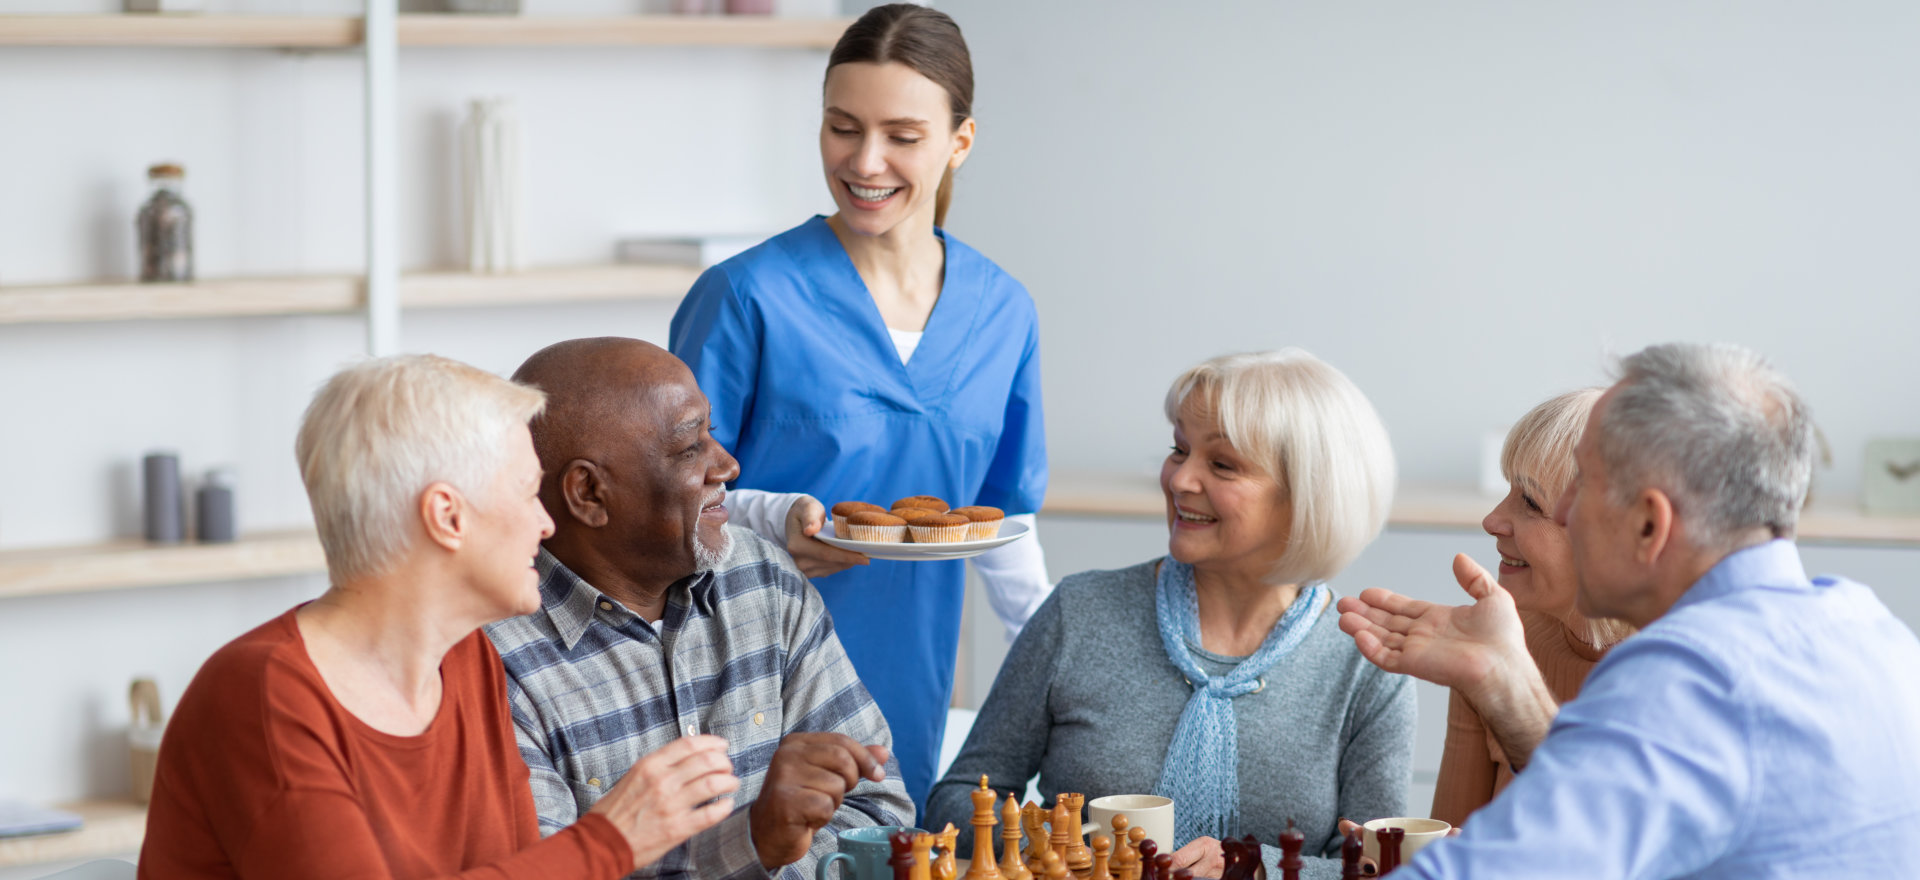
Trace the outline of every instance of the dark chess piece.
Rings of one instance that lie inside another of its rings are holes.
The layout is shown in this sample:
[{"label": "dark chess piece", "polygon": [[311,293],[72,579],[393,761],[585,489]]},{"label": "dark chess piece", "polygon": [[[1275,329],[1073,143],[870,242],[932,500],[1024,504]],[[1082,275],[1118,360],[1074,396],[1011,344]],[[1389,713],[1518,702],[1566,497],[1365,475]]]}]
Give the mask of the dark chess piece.
[{"label": "dark chess piece", "polygon": [[1156,880],[1171,880],[1173,871],[1172,865],[1173,857],[1170,853],[1160,853],[1154,857],[1154,864]]},{"label": "dark chess piece", "polygon": [[1143,839],[1138,846],[1138,852],[1139,856],[1137,866],[1139,872],[1139,880],[1157,880],[1155,872],[1155,860],[1157,852],[1157,843],[1150,839]]},{"label": "dark chess piece", "polygon": [[914,864],[913,846],[914,834],[908,831],[902,831],[889,836],[891,854],[887,864],[893,869],[894,880],[910,880]]},{"label": "dark chess piece", "polygon": [[1379,842],[1379,875],[1384,875],[1398,868],[1401,863],[1401,849],[1405,833],[1404,828],[1382,828],[1376,832]]},{"label": "dark chess piece", "polygon": [[1363,876],[1361,864],[1364,848],[1363,831],[1357,828],[1344,835],[1341,848],[1342,860],[1342,880],[1359,880]]},{"label": "dark chess piece", "polygon": [[1304,863],[1300,854],[1305,842],[1304,834],[1296,828],[1293,820],[1289,817],[1286,829],[1279,836],[1279,846],[1283,852],[1279,864],[1283,880],[1299,880]]}]

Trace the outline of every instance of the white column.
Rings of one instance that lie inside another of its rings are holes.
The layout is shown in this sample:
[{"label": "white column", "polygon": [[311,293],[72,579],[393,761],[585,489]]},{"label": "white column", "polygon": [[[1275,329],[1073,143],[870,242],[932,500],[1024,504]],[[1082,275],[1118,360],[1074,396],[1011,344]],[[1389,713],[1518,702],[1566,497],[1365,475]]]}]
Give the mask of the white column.
[{"label": "white column", "polygon": [[368,350],[374,356],[390,355],[400,351],[400,309],[397,243],[396,118],[397,43],[395,0],[366,0],[364,26],[365,90],[365,177]]}]

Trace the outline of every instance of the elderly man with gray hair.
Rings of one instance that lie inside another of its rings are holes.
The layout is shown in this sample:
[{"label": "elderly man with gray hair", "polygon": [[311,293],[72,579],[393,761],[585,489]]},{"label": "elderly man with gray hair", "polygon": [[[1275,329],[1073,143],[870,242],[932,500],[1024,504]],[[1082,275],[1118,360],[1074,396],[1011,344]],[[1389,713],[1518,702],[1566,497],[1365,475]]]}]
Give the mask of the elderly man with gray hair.
[{"label": "elderly man with gray hair", "polygon": [[1758,355],[1735,346],[1668,344],[1624,358],[1619,381],[1601,398],[1575,451],[1578,474],[1555,511],[1573,542],[1581,614],[1625,620],[1643,628],[1600,661],[1577,698],[1557,707],[1527,653],[1511,597],[1472,561],[1457,556],[1453,573],[1476,603],[1458,608],[1414,601],[1377,588],[1341,601],[1341,625],[1374,664],[1461,690],[1485,720],[1520,775],[1454,839],[1435,842],[1404,871],[1408,878],[1666,878],[1904,876],[1920,864],[1920,660],[1920,642],[1867,588],[1848,579],[1806,576],[1792,538],[1809,482],[1815,442],[1807,407],[1791,386]]}]

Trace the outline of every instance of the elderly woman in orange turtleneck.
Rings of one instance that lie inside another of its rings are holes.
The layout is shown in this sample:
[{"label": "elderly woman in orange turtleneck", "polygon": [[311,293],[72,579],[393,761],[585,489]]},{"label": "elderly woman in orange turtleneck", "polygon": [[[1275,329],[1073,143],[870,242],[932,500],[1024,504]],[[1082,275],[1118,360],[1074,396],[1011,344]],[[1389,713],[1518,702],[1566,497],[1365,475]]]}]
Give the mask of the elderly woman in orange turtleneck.
[{"label": "elderly woman in orange turtleneck", "polygon": [[[1628,636],[1633,628],[1618,621],[1587,620],[1575,608],[1576,575],[1567,530],[1552,519],[1555,503],[1574,475],[1573,449],[1602,390],[1595,388],[1563,393],[1535,407],[1512,428],[1505,440],[1500,467],[1510,484],[1509,493],[1483,521],[1483,529],[1493,536],[1500,559],[1498,583],[1511,594],[1525,625],[1527,647],[1555,698],[1563,703],[1577,695],[1587,675],[1611,646]],[[1447,736],[1431,812],[1432,817],[1458,826],[1511,782],[1514,773],[1476,711],[1457,690],[1450,695]]]}]

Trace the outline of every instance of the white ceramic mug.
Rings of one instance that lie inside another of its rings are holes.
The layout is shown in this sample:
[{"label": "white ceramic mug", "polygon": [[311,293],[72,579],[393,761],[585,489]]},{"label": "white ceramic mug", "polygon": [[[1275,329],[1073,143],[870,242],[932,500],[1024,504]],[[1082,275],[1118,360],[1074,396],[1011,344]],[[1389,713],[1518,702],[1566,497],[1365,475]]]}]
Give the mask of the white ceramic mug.
[{"label": "white ceramic mug", "polygon": [[1098,833],[1111,837],[1112,818],[1116,815],[1126,815],[1130,828],[1145,828],[1146,838],[1155,842],[1160,853],[1173,853],[1175,805],[1173,799],[1154,795],[1110,795],[1089,801],[1087,805],[1088,820],[1083,824],[1083,832],[1089,834]]},{"label": "white ceramic mug", "polygon": [[1411,861],[1417,852],[1432,842],[1448,834],[1453,826],[1443,821],[1429,818],[1395,817],[1375,819],[1364,823],[1363,855],[1377,862],[1379,857],[1378,831],[1387,828],[1403,828],[1405,833],[1401,846],[1400,864],[1404,865]]}]

